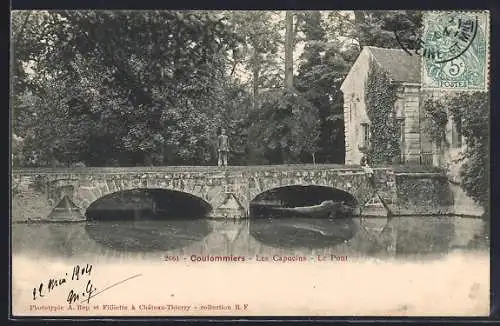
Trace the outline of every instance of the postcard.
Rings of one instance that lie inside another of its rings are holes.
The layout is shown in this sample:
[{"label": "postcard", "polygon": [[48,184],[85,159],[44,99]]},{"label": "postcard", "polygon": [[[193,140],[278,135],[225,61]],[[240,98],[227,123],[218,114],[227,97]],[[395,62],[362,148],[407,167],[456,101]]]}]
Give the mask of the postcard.
[{"label": "postcard", "polygon": [[13,317],[213,316],[488,316],[490,312],[489,85],[490,17],[488,11],[349,10],[335,11],[127,10],[18,10],[11,13],[11,122],[12,126],[11,219],[11,300]]}]

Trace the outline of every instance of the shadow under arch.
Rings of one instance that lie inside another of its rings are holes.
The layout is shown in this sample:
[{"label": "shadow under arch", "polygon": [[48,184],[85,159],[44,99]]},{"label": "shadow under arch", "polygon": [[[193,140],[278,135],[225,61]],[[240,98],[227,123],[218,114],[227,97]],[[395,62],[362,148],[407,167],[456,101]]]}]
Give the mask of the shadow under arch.
[{"label": "shadow under arch", "polygon": [[167,189],[147,188],[149,189],[138,188],[134,189],[119,191],[104,196],[91,203],[85,213],[87,220],[140,220],[144,219],[151,220],[179,219],[186,220],[184,219],[202,218],[212,211],[212,206],[203,199],[192,194],[185,192]]},{"label": "shadow under arch", "polygon": [[140,252],[165,251],[182,248],[201,240],[211,233],[212,229],[208,223],[206,216],[212,210],[212,206],[203,199],[188,193],[166,189],[148,189],[141,188],[111,193],[93,202],[86,210],[87,222],[85,226],[85,230],[89,237],[99,244],[117,251]]},{"label": "shadow under arch", "polygon": [[354,210],[359,209],[359,204],[356,198],[351,194],[345,191],[333,187],[314,185],[291,185],[273,188],[258,194],[255,198],[250,201],[249,208],[250,218],[269,217],[269,212],[268,208],[273,207],[293,207],[318,205],[327,200],[332,200],[336,202],[343,202],[348,206],[353,208]]},{"label": "shadow under arch", "polygon": [[257,195],[250,203],[250,215],[249,228],[251,236],[260,242],[273,247],[286,248],[319,248],[332,247],[343,243],[353,238],[358,230],[358,226],[350,216],[346,215],[333,218],[313,218],[294,216],[282,218],[274,218],[268,207],[292,207],[317,205],[326,200],[331,200],[344,203],[353,208],[359,208],[358,202],[352,194],[332,187],[312,185],[290,185],[271,189]]}]

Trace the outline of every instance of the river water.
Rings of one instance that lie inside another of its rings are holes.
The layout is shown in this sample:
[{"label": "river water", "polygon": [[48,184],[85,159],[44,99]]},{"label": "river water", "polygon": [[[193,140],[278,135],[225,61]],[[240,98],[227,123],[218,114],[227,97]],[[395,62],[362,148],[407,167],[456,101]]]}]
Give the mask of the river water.
[{"label": "river water", "polygon": [[409,217],[377,218],[352,218],[332,220],[322,219],[293,218],[228,221],[201,219],[171,219],[164,221],[153,220],[130,221],[99,221],[76,223],[16,224],[12,225],[12,254],[30,257],[44,257],[68,259],[80,259],[84,258],[108,261],[113,259],[128,260],[157,260],[166,255],[233,255],[250,257],[256,254],[282,254],[312,256],[319,253],[332,254],[339,256],[375,258],[406,258],[417,257],[422,259],[439,257],[454,251],[468,252],[487,249],[481,238],[484,228],[484,223],[481,219],[455,216],[407,216]]},{"label": "river water", "polygon": [[[83,296],[90,283],[98,289],[107,290],[92,300],[91,305],[78,306],[80,310],[57,310],[56,315],[142,316],[163,315],[267,315],[310,315],[481,316],[489,313],[489,251],[481,237],[484,226],[482,219],[453,216],[414,216],[388,218],[353,218],[332,220],[295,218],[222,221],[203,219],[171,219],[164,221],[103,221],[75,223],[12,224],[12,298],[14,315],[47,315],[54,306],[65,304],[73,289]],[[66,277],[69,281],[43,297],[33,299],[33,291],[49,277]],[[92,274],[80,281],[73,281],[70,276],[76,265],[91,267]],[[230,262],[210,261],[215,257],[232,257]],[[248,307],[245,311],[236,309],[237,305]],[[138,310],[130,310],[134,304]]]}]

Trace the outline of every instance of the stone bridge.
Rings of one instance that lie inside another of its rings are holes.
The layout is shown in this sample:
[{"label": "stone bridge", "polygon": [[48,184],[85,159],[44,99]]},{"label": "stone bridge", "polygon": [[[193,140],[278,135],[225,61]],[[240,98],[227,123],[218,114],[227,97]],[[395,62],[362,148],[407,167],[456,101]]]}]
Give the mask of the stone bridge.
[{"label": "stone bridge", "polygon": [[[209,167],[145,167],[123,168],[90,168],[50,169],[46,168],[26,169],[16,169],[12,171],[12,211],[13,221],[21,221],[30,219],[47,218],[63,198],[67,197],[84,217],[88,207],[97,200],[109,194],[132,189],[166,189],[193,195],[203,200],[210,205],[212,209],[210,216],[214,218],[222,218],[226,217],[243,218],[248,216],[250,203],[257,195],[272,189],[288,186],[321,186],[339,190],[351,196],[354,203],[362,209],[376,196],[380,196],[396,213],[401,210],[397,204],[398,196],[396,184],[397,176],[391,168],[374,169],[374,184],[370,183],[368,178],[361,168],[329,165],[297,165],[287,166],[230,167],[225,168]],[[238,204],[239,209],[237,215],[228,216],[227,203],[231,201]],[[423,175],[420,179],[432,177]]]}]

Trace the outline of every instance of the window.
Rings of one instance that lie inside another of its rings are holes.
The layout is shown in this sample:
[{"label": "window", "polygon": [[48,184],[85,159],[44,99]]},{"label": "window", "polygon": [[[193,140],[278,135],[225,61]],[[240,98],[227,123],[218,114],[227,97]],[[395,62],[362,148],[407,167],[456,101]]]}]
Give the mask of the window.
[{"label": "window", "polygon": [[403,144],[405,140],[405,123],[404,119],[398,119],[399,132],[400,138],[400,143]]},{"label": "window", "polygon": [[367,148],[369,145],[370,135],[370,131],[369,124],[367,123],[362,123],[361,126],[361,134],[360,147],[365,148]]},{"label": "window", "polygon": [[395,108],[395,114],[397,119],[402,119],[404,116],[404,108],[405,102],[404,98],[398,98],[395,103],[394,110]]}]

